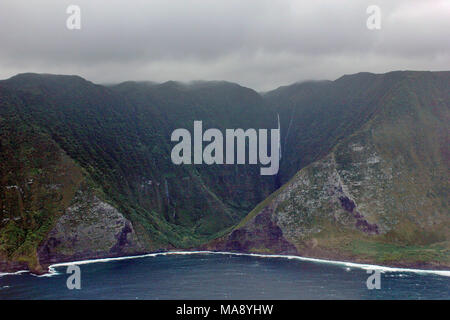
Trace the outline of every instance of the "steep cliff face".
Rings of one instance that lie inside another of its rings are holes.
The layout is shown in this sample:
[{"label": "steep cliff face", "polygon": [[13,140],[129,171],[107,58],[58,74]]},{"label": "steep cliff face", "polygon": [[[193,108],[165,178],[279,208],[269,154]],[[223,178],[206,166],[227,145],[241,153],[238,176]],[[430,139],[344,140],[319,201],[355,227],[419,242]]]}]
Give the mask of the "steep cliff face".
[{"label": "steep cliff face", "polygon": [[95,184],[133,223],[142,227],[144,237],[148,237],[163,247],[167,245],[185,247],[197,244],[239,221],[250,210],[274,190],[272,177],[261,177],[257,166],[223,166],[219,165],[179,166],[173,164],[170,155],[173,144],[170,140],[171,133],[178,128],[185,128],[193,132],[193,120],[202,120],[204,128],[269,128],[276,125],[276,115],[255,91],[235,84],[223,82],[203,82],[186,85],[171,81],[163,84],[136,83],[130,82],[110,87],[96,85],[77,76],[22,74],[0,82],[4,92],[14,96],[11,107],[19,122],[35,127],[44,132],[82,168]]},{"label": "steep cliff face", "polygon": [[[450,217],[448,209],[448,136],[449,110],[448,74],[418,74],[412,73],[392,87],[380,102],[381,108],[362,128],[338,143],[328,155],[302,169],[284,186],[259,205],[229,234],[213,242],[209,248],[224,249],[251,252],[269,252],[274,253],[294,251],[283,249],[293,245],[299,255],[317,257],[356,260],[394,265],[437,267],[450,268]],[[272,235],[268,232],[265,237],[253,232],[263,228],[278,229],[277,238],[286,243],[283,247],[266,245]],[[431,84],[427,89],[430,94],[424,94],[423,83]]]},{"label": "steep cliff face", "polygon": [[[252,208],[274,190],[272,177],[261,177],[258,166],[179,166],[172,164],[170,135],[177,127],[192,130],[194,120],[202,120],[205,128],[269,128],[276,123],[276,115],[268,109],[261,97],[253,90],[225,82],[201,82],[188,85],[171,82],[162,84],[128,83],[110,87],[96,85],[77,76],[22,74],[0,82],[0,133],[1,143],[0,202],[2,209],[0,224],[0,269],[28,268],[41,272],[41,264],[51,261],[117,255],[171,248],[187,248],[207,240],[236,223]],[[95,196],[114,207],[128,221],[133,232],[124,232],[121,237],[131,242],[121,246],[113,240],[120,230],[105,227],[117,223],[106,216],[103,224],[96,209],[86,209],[74,207],[75,195],[86,183],[91,191],[81,199]],[[93,229],[104,237],[96,240]],[[130,236],[139,238],[140,247],[134,245],[138,242]],[[74,237],[76,232],[81,232],[82,238]]]},{"label": "steep cliff face", "polygon": [[[101,200],[105,195],[93,187],[93,183],[86,172],[45,132],[23,121],[15,111],[19,102],[12,97],[3,95],[0,122],[1,133],[0,174],[1,179],[0,192],[0,271],[11,271],[29,269],[37,273],[45,272],[45,266],[52,262],[85,258],[113,256],[141,252],[145,249],[141,246],[131,223],[111,205]],[[153,250],[149,243],[145,250]]]},{"label": "steep cliff face", "polygon": [[105,257],[109,257],[133,254],[144,252],[144,248],[140,242],[130,221],[125,218],[115,207],[101,200],[89,190],[84,190],[80,189],[76,194],[72,203],[65,211],[38,250],[39,261],[41,265],[47,265],[56,262]]},{"label": "steep cliff face", "polygon": [[[449,135],[448,136],[450,72],[394,72],[382,75],[364,74],[345,76],[335,81],[298,84],[276,90],[262,97],[252,90],[225,82],[202,82],[185,85],[174,82],[159,84],[129,82],[110,87],[96,85],[78,77],[26,74],[0,82],[0,270],[30,269],[41,273],[47,264],[58,261],[126,255],[172,248],[185,249],[201,246],[212,249],[245,252],[282,253],[392,264],[445,267],[449,265]],[[193,120],[203,120],[204,128],[270,128],[276,126],[277,112],[281,117],[282,159],[279,176],[261,177],[258,166],[245,165],[177,166],[170,161],[170,133],[177,128],[191,128]]]},{"label": "steep cliff face", "polygon": [[20,103],[9,97],[0,94],[1,98],[0,121],[1,138],[0,143],[0,266],[1,270],[13,270],[29,268],[38,272],[42,270],[37,257],[37,248],[39,243],[44,240],[58,218],[71,201],[83,178],[82,170],[49,136],[40,130],[23,122],[15,111],[14,103]]}]

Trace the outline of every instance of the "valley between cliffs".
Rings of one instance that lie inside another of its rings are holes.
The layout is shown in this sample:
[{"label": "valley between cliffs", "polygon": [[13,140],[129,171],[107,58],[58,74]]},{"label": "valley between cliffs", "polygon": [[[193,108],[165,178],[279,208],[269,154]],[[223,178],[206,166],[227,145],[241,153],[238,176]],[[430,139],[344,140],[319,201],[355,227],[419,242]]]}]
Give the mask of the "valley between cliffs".
[{"label": "valley between cliffs", "polygon": [[[412,72],[362,73],[344,76],[334,81],[306,82],[280,88],[264,94],[226,82],[200,82],[187,85],[171,81],[163,84],[128,82],[112,86],[100,86],[75,76],[23,74],[0,82],[0,272],[30,270],[34,273],[45,273],[49,265],[62,262],[138,255],[151,252],[201,250],[288,255],[419,269],[450,270],[449,170],[450,72]],[[189,126],[195,119],[202,119],[206,127],[226,128],[277,127],[277,113],[281,123],[282,159],[278,176],[260,177],[259,167],[247,165],[214,166],[175,166],[170,161],[170,133],[176,128]]]}]

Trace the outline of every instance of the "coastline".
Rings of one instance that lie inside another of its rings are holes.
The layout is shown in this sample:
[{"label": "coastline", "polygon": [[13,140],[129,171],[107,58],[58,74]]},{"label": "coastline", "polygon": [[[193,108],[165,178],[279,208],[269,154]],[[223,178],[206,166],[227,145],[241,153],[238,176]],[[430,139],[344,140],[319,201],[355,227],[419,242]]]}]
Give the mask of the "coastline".
[{"label": "coastline", "polygon": [[342,261],[305,257],[293,255],[262,254],[219,251],[173,251],[157,252],[131,256],[127,256],[104,258],[81,260],[57,263],[49,265],[47,273],[38,275],[33,273],[29,270],[20,270],[10,273],[0,273],[0,277],[7,275],[18,275],[24,273],[29,273],[38,277],[49,277],[58,274],[55,268],[72,265],[79,265],[97,263],[103,263],[113,261],[127,260],[161,256],[166,255],[180,255],[203,254],[229,255],[240,256],[249,256],[262,258],[281,259],[295,260],[334,265],[350,268],[356,268],[366,270],[378,270],[383,273],[386,272],[403,272],[425,274],[433,274],[443,276],[450,277],[450,270],[441,270],[423,269],[387,266],[365,263],[359,263],[347,261]]}]

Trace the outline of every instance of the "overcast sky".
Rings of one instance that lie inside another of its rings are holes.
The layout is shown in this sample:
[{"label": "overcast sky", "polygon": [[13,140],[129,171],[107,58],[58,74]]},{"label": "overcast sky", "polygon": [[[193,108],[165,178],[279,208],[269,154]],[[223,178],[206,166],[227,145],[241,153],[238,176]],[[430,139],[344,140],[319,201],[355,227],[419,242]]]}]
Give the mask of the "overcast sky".
[{"label": "overcast sky", "polygon": [[[299,81],[313,79],[335,79],[345,74],[367,71],[379,73],[395,70],[450,70],[450,0],[307,0],[91,0],[0,0],[0,78],[4,79],[21,72],[36,72],[66,74],[76,74],[98,83],[132,80],[148,80],[160,82],[168,80],[228,80],[259,90],[266,90]],[[81,30],[67,30],[67,7],[73,3],[81,8]],[[379,5],[382,14],[380,30],[369,30],[366,25],[368,5]]]}]

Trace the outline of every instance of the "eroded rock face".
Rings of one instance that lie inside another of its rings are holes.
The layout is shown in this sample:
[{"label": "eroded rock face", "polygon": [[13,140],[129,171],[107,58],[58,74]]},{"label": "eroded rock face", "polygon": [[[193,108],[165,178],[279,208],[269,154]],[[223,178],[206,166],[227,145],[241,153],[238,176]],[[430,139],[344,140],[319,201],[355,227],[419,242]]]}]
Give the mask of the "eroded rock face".
[{"label": "eroded rock face", "polygon": [[[365,183],[361,181],[351,181],[350,176],[350,170],[346,170],[336,161],[335,154],[331,154],[301,171],[270,200],[250,221],[217,242],[215,249],[245,252],[265,252],[290,254],[303,253],[312,249],[317,250],[318,243],[317,236],[324,232],[331,226],[353,230],[367,236],[376,235],[387,230],[388,226],[384,225],[380,227],[378,217],[370,212],[362,212],[353,193],[354,188]],[[374,163],[367,163],[372,167],[378,165]],[[357,170],[362,170],[360,165]],[[361,179],[361,174],[356,178]],[[373,157],[370,153],[367,157]],[[362,179],[368,179],[367,175]]]},{"label": "eroded rock face", "polygon": [[101,200],[96,195],[85,194],[79,190],[75,203],[68,207],[58,221],[56,225],[49,234],[46,241],[40,247],[38,253],[40,263],[44,265],[57,262],[104,257],[108,257],[139,253],[142,249],[131,223],[115,208],[111,205]]},{"label": "eroded rock face", "polygon": [[216,249],[223,251],[228,251],[252,253],[274,253],[293,254],[297,253],[296,248],[284,238],[282,229],[273,221],[273,207],[267,206],[266,208],[244,227],[239,229],[234,230],[231,234],[216,246]]},{"label": "eroded rock face", "polygon": [[5,273],[11,272],[15,272],[21,270],[27,270],[28,268],[28,264],[23,262],[21,262],[11,261],[3,257],[0,257],[0,270],[1,270],[0,274],[3,272],[7,272]]},{"label": "eroded rock face", "polygon": [[[438,105],[436,100],[418,101],[414,92],[399,86],[392,96],[383,98],[382,107],[372,119],[351,135],[339,141],[329,154],[303,168],[287,183],[254,209],[232,232],[211,243],[210,249],[283,253],[279,248],[293,246],[299,255],[312,257],[400,266],[449,269],[450,219],[448,209],[448,187],[448,139],[443,139],[442,134],[448,118],[448,103]],[[266,229],[266,236],[258,232]],[[416,86],[413,78],[410,86]],[[272,234],[267,230],[279,230]],[[405,99],[396,99],[397,94]],[[447,97],[439,101],[448,101]]]}]

